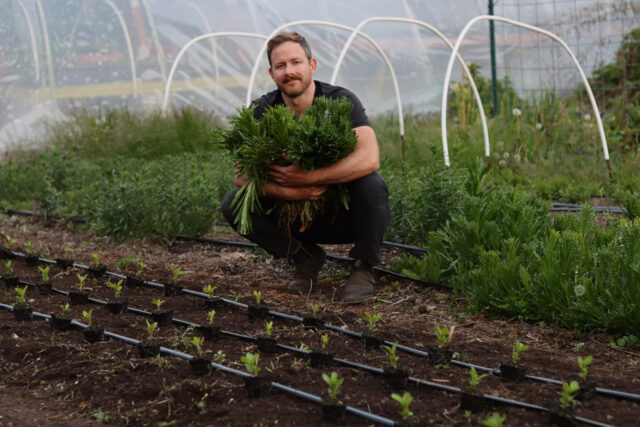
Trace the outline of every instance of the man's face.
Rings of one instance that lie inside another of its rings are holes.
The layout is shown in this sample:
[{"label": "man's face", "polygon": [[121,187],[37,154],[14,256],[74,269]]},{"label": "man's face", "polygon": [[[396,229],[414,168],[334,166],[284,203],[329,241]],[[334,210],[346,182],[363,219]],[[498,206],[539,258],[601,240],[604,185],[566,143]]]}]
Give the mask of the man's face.
[{"label": "man's face", "polygon": [[290,98],[296,98],[305,92],[309,87],[316,69],[316,61],[313,57],[311,60],[307,59],[303,48],[297,42],[285,42],[273,49],[271,53],[271,61],[272,65],[269,72],[274,81],[283,94]]}]

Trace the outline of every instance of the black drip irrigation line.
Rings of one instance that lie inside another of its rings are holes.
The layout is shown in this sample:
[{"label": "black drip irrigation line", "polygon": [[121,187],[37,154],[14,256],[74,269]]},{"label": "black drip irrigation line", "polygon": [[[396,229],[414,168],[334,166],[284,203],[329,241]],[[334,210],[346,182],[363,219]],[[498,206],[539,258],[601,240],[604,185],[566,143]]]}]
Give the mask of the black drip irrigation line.
[{"label": "black drip irrigation line", "polygon": [[[595,391],[600,394],[633,401],[640,401],[640,394],[631,393],[627,392],[596,387]],[[450,364],[468,369],[474,368],[478,371],[490,373],[496,376],[501,376],[500,369],[495,369],[451,359]],[[322,324],[323,328],[344,334],[359,339],[363,339],[363,334],[358,332],[336,326],[329,324]],[[397,344],[397,349],[413,355],[425,358],[430,358],[430,353],[400,344]],[[297,316],[272,310],[268,310],[268,314],[274,317],[294,321],[300,323],[305,321],[302,317]],[[562,385],[562,381],[544,377],[529,375],[525,375],[525,378],[535,381],[558,385]],[[218,300],[228,305],[234,306],[239,308],[248,309],[248,304],[218,297]],[[190,295],[202,298],[208,299],[208,295],[205,293],[183,288],[180,292]],[[141,280],[142,284],[151,287],[159,289],[164,289],[164,284]],[[125,279],[127,277],[107,270],[104,274],[119,278]],[[38,259],[42,262],[56,264],[56,261],[43,258]],[[74,263],[72,266],[83,269],[90,269],[87,266]],[[394,342],[383,340],[383,344],[390,347],[394,345]],[[24,257],[23,254],[11,251],[14,256]],[[143,314],[149,315],[149,312],[138,310]],[[58,290],[59,293],[66,294],[66,292]],[[31,284],[27,282],[20,282],[26,284]]]},{"label": "black drip irrigation line", "polygon": [[[389,426],[394,426],[396,421],[350,406],[345,406],[345,411],[351,414],[382,425]],[[323,403],[321,397],[275,382],[271,382],[271,386],[277,390],[299,397],[317,404]],[[234,375],[246,378],[254,376],[252,375],[211,361],[210,366],[215,369]],[[104,330],[104,336],[125,342],[132,345],[138,345],[141,341],[129,337]],[[191,360],[195,356],[162,346],[161,345],[160,352],[186,360]],[[43,319],[48,320],[52,317],[43,313],[33,312],[31,316]],[[87,325],[72,319],[71,325],[86,329]],[[8,311],[13,311],[13,306],[0,303],[0,308],[4,309]],[[146,313],[140,309],[135,311]]]},{"label": "black drip irrigation line", "polygon": [[[583,205],[568,203],[557,202],[559,203],[553,203],[550,210],[553,212],[580,212],[584,207]],[[625,209],[621,207],[615,206],[591,206],[592,211],[597,212],[606,212],[610,213],[623,214],[625,213]]]},{"label": "black drip irrigation line", "polygon": [[[488,394],[483,394],[484,399],[511,406],[548,413],[549,409],[545,407],[525,402]],[[382,376],[385,370],[371,366],[335,357],[332,361],[344,366]],[[410,376],[407,381],[420,385],[444,391],[460,394],[462,390],[458,387],[444,385]],[[258,340],[254,337],[229,331],[220,330],[221,335],[253,342]],[[307,356],[312,352],[298,348],[278,343],[275,345],[282,350]],[[194,356],[161,346],[161,351],[186,359],[192,359]],[[602,427],[610,426],[600,422],[576,416],[574,420],[587,424]],[[198,324],[175,318],[170,319],[173,324],[185,327],[198,327]],[[127,307],[127,311],[137,315],[151,316],[150,312],[132,307]],[[229,372],[246,377],[252,376],[250,374],[225,367]],[[107,305],[106,301],[90,298],[89,302],[101,305]],[[122,339],[123,336],[105,331],[104,336]],[[139,344],[140,340],[124,337],[126,342],[135,345]],[[50,319],[49,315],[33,312],[33,316]],[[83,328],[88,328],[85,324],[73,320],[72,323]],[[51,291],[63,295],[68,295],[68,292],[56,289]],[[12,306],[5,305],[0,303],[1,307],[12,311]],[[214,369],[225,366],[210,362]],[[32,286],[36,286],[28,282],[20,281],[20,283]],[[298,395],[299,390],[293,389],[293,395]],[[321,403],[320,397],[309,395],[318,399],[316,403]],[[381,422],[370,418],[366,418],[372,421]],[[386,425],[395,425],[391,419],[391,424]],[[366,412],[365,414],[377,416]],[[271,383],[275,386],[278,383]]]}]

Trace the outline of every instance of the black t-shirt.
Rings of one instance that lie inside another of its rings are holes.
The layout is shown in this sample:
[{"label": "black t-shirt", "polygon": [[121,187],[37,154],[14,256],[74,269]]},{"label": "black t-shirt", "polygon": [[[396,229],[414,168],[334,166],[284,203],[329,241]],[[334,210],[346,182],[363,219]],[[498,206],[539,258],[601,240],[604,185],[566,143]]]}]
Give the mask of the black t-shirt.
[{"label": "black t-shirt", "polygon": [[[352,128],[363,126],[367,126],[371,127],[367,116],[365,110],[360,101],[351,91],[341,87],[314,80],[315,86],[314,98],[321,96],[333,99],[337,99],[345,97],[353,104],[353,108],[351,115]],[[279,88],[252,101],[251,106],[255,105],[254,116],[257,119],[261,119],[268,107],[279,105],[286,105]]]}]

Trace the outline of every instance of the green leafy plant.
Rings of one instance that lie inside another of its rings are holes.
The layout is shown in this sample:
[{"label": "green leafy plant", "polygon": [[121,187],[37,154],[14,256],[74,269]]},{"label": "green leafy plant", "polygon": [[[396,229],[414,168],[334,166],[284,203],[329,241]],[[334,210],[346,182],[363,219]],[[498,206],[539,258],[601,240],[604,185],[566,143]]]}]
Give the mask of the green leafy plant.
[{"label": "green leafy plant", "polygon": [[7,260],[4,264],[5,269],[7,274],[7,276],[13,276],[14,272],[14,270],[12,264],[12,260]]},{"label": "green leafy plant", "polygon": [[209,325],[213,325],[213,321],[216,313],[215,310],[211,310],[207,312],[208,323]]},{"label": "green leafy plant", "polygon": [[16,243],[16,239],[12,238],[10,235],[6,234],[3,233],[3,234],[5,238],[5,247],[8,248],[12,245]]},{"label": "green leafy plant", "polygon": [[397,342],[393,342],[395,343],[390,347],[391,346],[383,346],[383,347],[387,353],[390,366],[395,369],[397,365],[399,358],[397,354]]},{"label": "green leafy plant", "polygon": [[580,356],[579,355],[577,359],[580,370],[579,374],[578,375],[582,380],[586,379],[588,375],[588,372],[587,367],[592,363],[593,357],[594,356],[590,355],[584,358],[584,359]]},{"label": "green leafy plant", "polygon": [[268,321],[265,323],[265,327],[266,337],[269,338],[270,338],[272,334],[273,322],[274,321]]},{"label": "green leafy plant", "polygon": [[136,272],[136,276],[140,277],[142,275],[143,271],[147,266],[141,259],[138,263],[138,268]]},{"label": "green leafy plant", "polygon": [[405,391],[402,395],[395,393],[391,393],[391,397],[399,403],[401,409],[399,413],[404,421],[408,422],[410,418],[414,415],[412,411],[409,410],[409,407],[413,400],[413,398],[409,392]]},{"label": "green leafy plant", "polygon": [[190,344],[194,346],[198,355],[201,356],[203,355],[203,351],[204,337],[194,336],[193,336],[190,342]]},{"label": "green leafy plant", "polygon": [[123,279],[120,279],[117,283],[107,282],[107,286],[113,290],[114,292],[114,296],[116,299],[120,298],[123,288]]},{"label": "green leafy plant", "polygon": [[215,353],[213,357],[214,361],[215,361],[218,363],[222,363],[226,361],[226,356],[222,350],[217,350],[219,351]]},{"label": "green leafy plant", "polygon": [[259,361],[259,354],[255,353],[247,352],[245,356],[241,356],[241,362],[245,364],[245,367],[248,372],[257,377],[261,369],[258,365]]},{"label": "green leafy plant", "polygon": [[146,324],[147,338],[148,342],[153,340],[153,335],[158,326],[158,322],[151,322],[150,323],[148,319],[145,319]]},{"label": "green leafy plant", "polygon": [[517,340],[516,339],[512,353],[512,360],[514,365],[517,365],[520,358],[520,354],[525,351],[529,349],[528,345],[523,344]]},{"label": "green leafy plant", "polygon": [[95,267],[99,267],[100,265],[100,261],[101,255],[98,253],[92,253],[91,257],[93,261],[93,266]]},{"label": "green leafy plant", "polygon": [[211,299],[214,297],[214,296],[217,286],[213,286],[210,284],[206,285],[208,286],[203,287],[203,292],[207,294],[210,300]]},{"label": "green leafy plant", "polygon": [[380,313],[373,315],[368,312],[363,312],[363,316],[369,329],[369,331],[374,332],[378,330],[377,325],[376,327],[377,322],[381,319],[382,315],[382,313]]},{"label": "green leafy plant", "polygon": [[256,305],[260,305],[261,301],[261,293],[262,292],[255,290],[253,292],[254,298],[255,296]]},{"label": "green leafy plant", "polygon": [[180,276],[187,274],[179,267],[177,267],[169,266],[170,270],[172,273],[172,282],[173,284],[177,284]]},{"label": "green leafy plant", "polygon": [[159,312],[161,308],[161,306],[167,301],[157,298],[159,299],[153,299],[152,302],[156,307]]},{"label": "green leafy plant", "polygon": [[17,303],[22,304],[26,304],[26,292],[28,288],[28,285],[23,286],[25,287],[19,288],[21,287],[16,287],[14,290],[15,296]]},{"label": "green leafy plant", "polygon": [[497,412],[494,412],[493,414],[485,419],[480,420],[480,423],[485,426],[490,427],[502,427],[506,419],[506,415],[502,415]]},{"label": "green leafy plant", "polygon": [[474,367],[472,366],[470,370],[470,374],[469,387],[473,389],[474,389],[480,384],[480,380],[490,375],[491,374],[487,373],[479,375]]},{"label": "green leafy plant", "polygon": [[319,304],[315,303],[309,304],[312,311],[313,317],[315,317],[317,316],[317,312],[319,308]]},{"label": "green leafy plant", "polygon": [[560,404],[562,408],[567,409],[575,405],[576,401],[575,399],[580,389],[579,382],[577,381],[572,381],[569,383],[563,382],[562,385],[563,390],[560,399]]},{"label": "green leafy plant", "polygon": [[327,351],[326,350],[328,343],[329,339],[328,334],[323,334],[321,337],[321,350],[323,353]]},{"label": "green leafy plant", "polygon": [[85,310],[82,311],[82,315],[86,322],[88,327],[91,327],[92,323],[92,319],[93,309],[91,309],[87,311]]},{"label": "green leafy plant", "polygon": [[40,271],[42,279],[42,281],[46,283],[49,282],[50,278],[49,275],[50,270],[50,266],[42,267],[38,266],[38,270]]},{"label": "green leafy plant", "polygon": [[88,274],[82,275],[78,273],[76,273],[76,275],[78,279],[78,289],[81,291],[83,291],[84,287],[86,284],[86,280],[88,276]]},{"label": "green leafy plant", "polygon": [[339,378],[337,372],[333,371],[330,376],[323,372],[322,377],[323,379],[328,386],[328,396],[331,401],[336,401],[340,392],[341,386],[345,378]]},{"label": "green leafy plant", "polygon": [[61,313],[63,316],[70,311],[70,307],[69,303],[65,303],[60,305]]},{"label": "green leafy plant", "polygon": [[31,241],[26,241],[24,247],[25,245],[25,249],[26,253],[30,255],[33,254],[33,246]]},{"label": "green leafy plant", "polygon": [[438,345],[439,348],[445,348],[449,346],[451,342],[452,336],[452,330],[445,326],[441,328],[436,324],[435,328]]}]

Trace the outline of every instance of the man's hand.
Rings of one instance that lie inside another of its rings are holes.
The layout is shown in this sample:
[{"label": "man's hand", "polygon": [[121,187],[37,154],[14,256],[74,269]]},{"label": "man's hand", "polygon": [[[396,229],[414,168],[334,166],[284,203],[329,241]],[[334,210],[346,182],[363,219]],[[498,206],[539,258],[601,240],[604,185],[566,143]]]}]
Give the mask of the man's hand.
[{"label": "man's hand", "polygon": [[272,182],[265,185],[265,190],[268,196],[280,199],[293,201],[306,200],[317,200],[326,190],[328,186],[314,186],[292,187],[282,186]]},{"label": "man's hand", "polygon": [[[269,169],[267,172],[273,182],[284,187],[300,187],[311,186],[315,183],[311,180],[310,171],[303,169],[293,162],[288,166],[279,166],[275,164],[268,164],[265,166]],[[282,157],[286,160],[291,162],[291,159],[283,152]],[[290,199],[294,201],[299,199]]]}]

